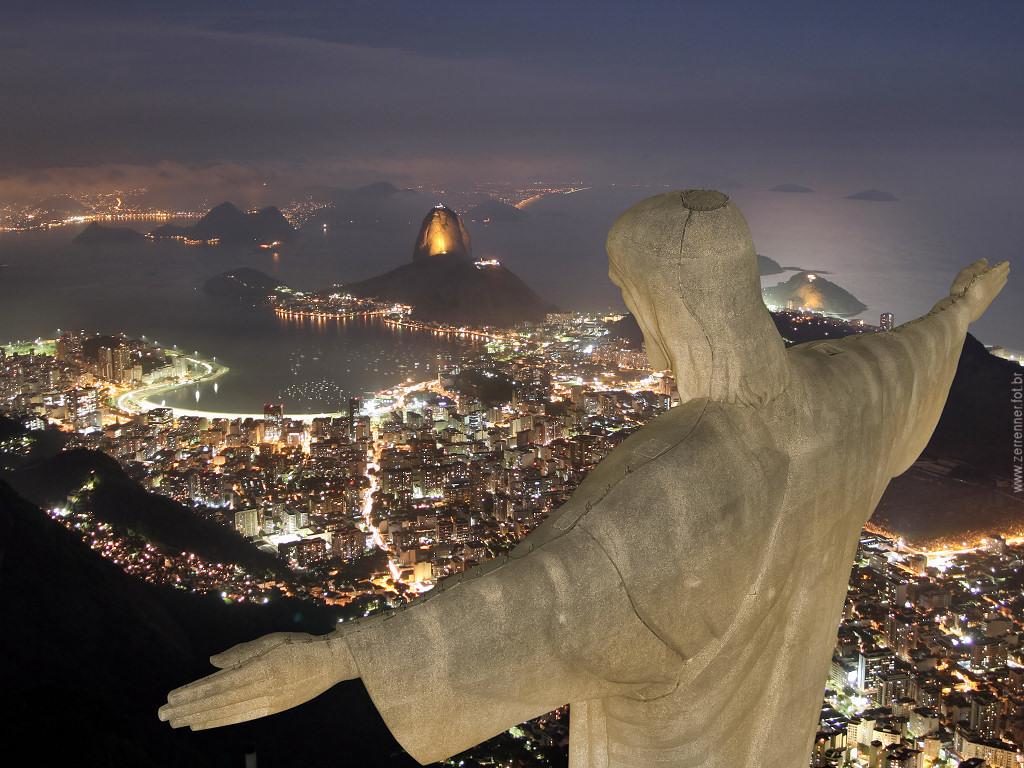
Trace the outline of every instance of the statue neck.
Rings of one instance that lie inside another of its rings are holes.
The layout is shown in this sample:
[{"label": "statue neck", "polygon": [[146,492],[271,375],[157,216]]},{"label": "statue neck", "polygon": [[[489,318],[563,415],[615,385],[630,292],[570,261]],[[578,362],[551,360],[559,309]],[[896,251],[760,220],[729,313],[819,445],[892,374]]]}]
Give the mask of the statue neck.
[{"label": "statue neck", "polygon": [[706,398],[712,401],[757,407],[772,401],[788,386],[790,373],[784,344],[767,309],[758,301],[759,306],[748,308],[730,308],[715,316],[695,321],[680,338],[685,339],[685,344],[673,345],[669,353],[681,401]]}]

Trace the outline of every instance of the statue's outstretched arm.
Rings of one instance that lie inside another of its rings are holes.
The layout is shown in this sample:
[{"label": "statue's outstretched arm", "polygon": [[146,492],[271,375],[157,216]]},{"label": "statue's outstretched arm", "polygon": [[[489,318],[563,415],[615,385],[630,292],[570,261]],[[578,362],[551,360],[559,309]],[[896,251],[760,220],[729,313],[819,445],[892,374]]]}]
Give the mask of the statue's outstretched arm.
[{"label": "statue's outstretched arm", "polygon": [[566,703],[617,694],[643,696],[666,690],[665,669],[673,669],[675,656],[639,619],[614,565],[587,532],[577,526],[526,555],[473,569],[402,610],[354,623],[323,637],[271,635],[213,658],[214,664],[229,668],[173,692],[159,715],[173,725],[207,728],[259,717],[303,703],[340,680],[360,677],[390,730],[410,754],[424,764],[450,756],[515,725]]},{"label": "statue's outstretched arm", "polygon": [[949,295],[937,303],[927,315],[900,326],[891,332],[847,339],[850,343],[847,349],[855,349],[870,360],[880,398],[879,407],[886,409],[886,422],[892,436],[892,452],[888,466],[889,477],[894,477],[906,471],[925,448],[939,420],[951,386],[969,325],[982,315],[1006,283],[1009,271],[1007,261],[990,267],[986,260],[979,260],[962,270],[953,282]]}]

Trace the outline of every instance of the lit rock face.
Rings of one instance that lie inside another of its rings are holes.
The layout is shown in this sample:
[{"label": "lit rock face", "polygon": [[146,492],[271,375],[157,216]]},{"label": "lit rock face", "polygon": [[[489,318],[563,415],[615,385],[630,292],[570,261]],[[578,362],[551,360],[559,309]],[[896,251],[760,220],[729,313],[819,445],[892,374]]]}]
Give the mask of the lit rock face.
[{"label": "lit rock face", "polygon": [[416,240],[413,260],[385,273],[346,286],[354,295],[411,305],[415,319],[432,322],[507,327],[523,321],[538,321],[556,308],[545,302],[517,276],[498,263],[483,268],[472,261],[469,235],[457,214],[438,204],[425,217]]},{"label": "lit rock face", "polygon": [[767,304],[783,307],[799,307],[844,317],[853,317],[868,308],[849,292],[819,274],[811,272],[799,272],[788,279],[764,290],[763,293]]},{"label": "lit rock face", "polygon": [[611,274],[642,328],[651,361],[673,370],[684,402],[628,438],[587,477],[570,500],[506,556],[443,581],[431,593],[395,613],[351,623],[326,636],[272,635],[233,648],[211,660],[223,671],[173,692],[159,715],[176,726],[211,727],[272,714],[310,699],[338,681],[359,677],[397,740],[422,764],[443,759],[531,718],[570,703],[570,768],[631,768],[667,766],[803,768],[807,765],[852,561],[861,530],[892,477],[905,471],[927,443],[945,402],[969,323],[979,318],[1004,285],[1009,268],[978,262],[960,272],[949,294],[927,316],[883,334],[870,334],[785,348],[761,299],[756,256],[744,218],[724,194],[690,189],[649,198],[620,216],[607,240]]},{"label": "lit rock face", "polygon": [[425,216],[416,240],[413,257],[414,261],[444,255],[469,261],[471,255],[470,237],[461,220],[455,212],[443,205],[437,205]]}]

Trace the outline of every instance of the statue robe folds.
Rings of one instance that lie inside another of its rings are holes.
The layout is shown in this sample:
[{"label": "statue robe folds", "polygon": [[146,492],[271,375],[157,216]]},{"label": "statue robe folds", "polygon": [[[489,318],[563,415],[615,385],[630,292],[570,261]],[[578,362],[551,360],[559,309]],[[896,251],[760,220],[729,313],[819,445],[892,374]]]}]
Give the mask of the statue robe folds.
[{"label": "statue robe folds", "polygon": [[783,392],[760,408],[696,399],[671,410],[628,439],[590,474],[571,499],[509,555],[451,579],[406,609],[343,629],[365,685],[389,728],[407,751],[422,763],[443,759],[530,718],[570,702],[571,768],[666,765],[730,768],[759,765],[804,768],[810,751],[850,569],[860,532],[891,477],[903,471],[925,446],[946,398],[967,327],[967,310],[952,302],[895,331],[797,347],[786,353],[792,376]]}]

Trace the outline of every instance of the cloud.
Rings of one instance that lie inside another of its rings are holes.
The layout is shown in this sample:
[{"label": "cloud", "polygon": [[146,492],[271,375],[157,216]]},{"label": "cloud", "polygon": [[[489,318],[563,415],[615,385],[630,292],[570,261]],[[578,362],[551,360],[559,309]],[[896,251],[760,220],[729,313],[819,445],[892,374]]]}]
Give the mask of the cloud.
[{"label": "cloud", "polygon": [[207,198],[215,200],[230,198],[247,204],[254,203],[267,196],[268,177],[253,168],[232,164],[216,164],[204,166],[193,166],[167,161],[151,165],[103,165],[72,167],[58,167],[0,176],[0,200],[27,202],[41,199],[57,193],[74,195],[146,188],[146,199],[157,205],[179,205]]},{"label": "cloud", "polygon": [[[638,14],[618,3],[590,13],[545,5],[458,14],[448,5],[308,9],[287,12],[258,2],[241,14],[183,1],[173,16],[101,7],[0,28],[0,86],[6,107],[0,169],[29,187],[28,173],[54,168],[58,183],[92,176],[68,170],[96,166],[171,182],[181,176],[220,183],[209,168],[235,169],[247,189],[252,177],[292,183],[357,183],[383,177],[403,182],[598,178],[655,182],[699,175],[764,176],[769,183],[810,172],[886,174],[895,164],[916,167],[949,153],[976,152],[979,146],[1012,153],[1021,123],[1021,104],[1005,97],[1015,79],[1002,35],[981,37],[996,26],[978,19],[922,30],[913,18],[890,19],[803,7],[771,12],[741,3],[748,13],[732,16],[722,7]],[[949,37],[956,29],[962,57],[947,56]],[[867,178],[861,186],[885,186],[886,179]]]}]

